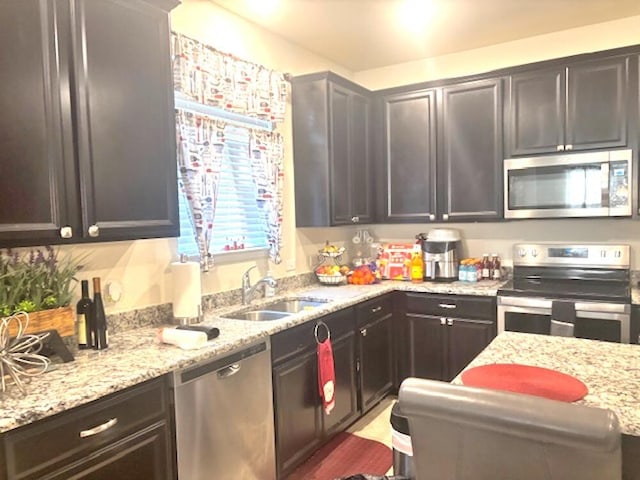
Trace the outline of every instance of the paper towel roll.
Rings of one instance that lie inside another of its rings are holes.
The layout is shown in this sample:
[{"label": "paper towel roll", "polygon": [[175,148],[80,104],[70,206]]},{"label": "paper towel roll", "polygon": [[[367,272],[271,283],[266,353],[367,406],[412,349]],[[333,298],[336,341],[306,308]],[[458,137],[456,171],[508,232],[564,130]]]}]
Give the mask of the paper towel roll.
[{"label": "paper towel roll", "polygon": [[201,279],[200,264],[197,262],[175,262],[171,264],[172,278],[172,292],[173,314],[174,318],[189,318],[198,317],[199,313],[199,307],[201,303]]}]

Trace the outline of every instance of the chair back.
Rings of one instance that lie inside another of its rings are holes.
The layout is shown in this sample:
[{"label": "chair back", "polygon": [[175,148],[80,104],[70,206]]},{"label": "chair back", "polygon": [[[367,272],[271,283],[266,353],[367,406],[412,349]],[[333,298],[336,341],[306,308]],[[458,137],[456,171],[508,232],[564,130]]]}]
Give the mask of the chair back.
[{"label": "chair back", "polygon": [[613,411],[561,402],[533,396],[465,386],[424,379],[409,378],[402,383],[399,393],[399,407],[401,414],[408,418],[417,480],[621,480],[621,435],[617,417]]}]

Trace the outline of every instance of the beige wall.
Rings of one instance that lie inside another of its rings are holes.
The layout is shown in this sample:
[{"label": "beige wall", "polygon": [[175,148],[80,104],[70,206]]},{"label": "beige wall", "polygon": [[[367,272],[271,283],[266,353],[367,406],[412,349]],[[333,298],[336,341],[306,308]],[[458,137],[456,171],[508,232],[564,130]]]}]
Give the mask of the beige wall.
[{"label": "beige wall", "polygon": [[631,45],[640,44],[640,15],[617,20],[528,38],[448,55],[358,72],[352,77],[355,81],[373,90],[437,79],[461,76],[491,71],[500,68],[573,55]]},{"label": "beige wall", "polygon": [[[351,72],[235,16],[205,0],[185,0],[171,13],[172,29],[212,45],[221,50],[280,71],[299,74],[322,70],[330,70],[375,89],[389,86],[490,70],[509,65],[640,42],[640,16],[603,24],[428,60],[362,72]],[[169,265],[176,257],[176,239],[156,239],[63,248],[64,253],[80,254],[90,253],[80,279],[100,275],[104,284],[117,281],[123,288],[123,298],[116,304],[107,303],[108,314],[169,302],[171,283]],[[474,224],[458,225],[465,240],[465,252],[475,255],[488,251],[499,253],[510,260],[510,245],[519,240],[612,241],[631,243],[636,251],[640,251],[640,221],[559,221],[513,222],[501,224]],[[277,278],[310,271],[310,259],[326,239],[337,244],[352,247],[347,241],[357,231],[353,227],[314,229],[295,229],[292,172],[291,121],[289,117],[280,129],[286,140],[285,174],[284,243],[282,264],[270,267],[266,259],[257,261],[261,274],[271,267]],[[203,292],[210,293],[239,287],[242,272],[256,261],[239,255],[216,260],[216,266],[207,274],[203,275]],[[378,239],[411,240],[416,233],[433,228],[438,225],[381,225],[368,228]],[[640,268],[640,262],[633,261],[635,268]],[[258,278],[259,272],[253,272],[253,279]]]}]

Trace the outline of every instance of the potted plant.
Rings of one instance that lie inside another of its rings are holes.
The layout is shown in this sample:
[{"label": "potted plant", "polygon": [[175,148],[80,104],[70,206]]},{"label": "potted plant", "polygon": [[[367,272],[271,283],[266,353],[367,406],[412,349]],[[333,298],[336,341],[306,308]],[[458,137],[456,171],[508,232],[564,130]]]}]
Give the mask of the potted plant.
[{"label": "potted plant", "polygon": [[[0,252],[0,318],[9,316],[18,312],[25,312],[29,314],[29,332],[56,329],[61,336],[74,335],[74,317],[71,302],[76,273],[82,268],[80,261],[69,256],[58,258],[58,252],[49,246],[22,252],[11,250]],[[17,331],[12,323],[11,334],[15,335]]]}]

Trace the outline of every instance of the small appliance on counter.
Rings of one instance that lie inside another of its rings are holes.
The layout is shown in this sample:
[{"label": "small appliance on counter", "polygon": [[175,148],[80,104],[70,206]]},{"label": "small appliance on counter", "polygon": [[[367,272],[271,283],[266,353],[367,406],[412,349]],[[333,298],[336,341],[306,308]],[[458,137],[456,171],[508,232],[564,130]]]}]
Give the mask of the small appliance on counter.
[{"label": "small appliance on counter", "polygon": [[424,263],[424,277],[425,281],[429,281],[452,282],[458,280],[459,253],[461,236],[457,230],[449,229],[433,229],[427,234],[421,233],[415,236],[422,243],[422,247]]}]

